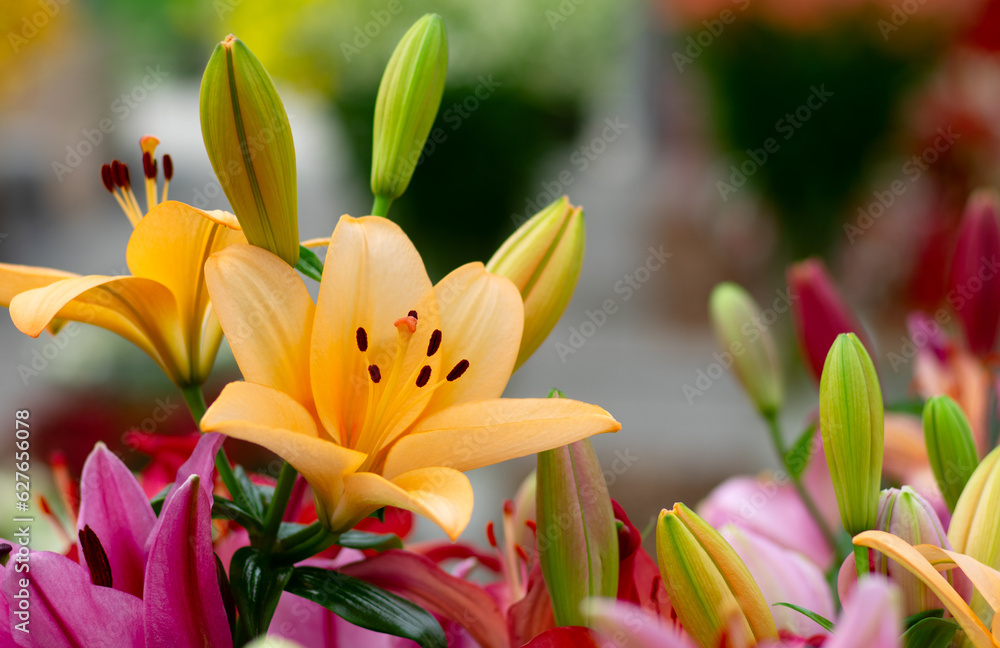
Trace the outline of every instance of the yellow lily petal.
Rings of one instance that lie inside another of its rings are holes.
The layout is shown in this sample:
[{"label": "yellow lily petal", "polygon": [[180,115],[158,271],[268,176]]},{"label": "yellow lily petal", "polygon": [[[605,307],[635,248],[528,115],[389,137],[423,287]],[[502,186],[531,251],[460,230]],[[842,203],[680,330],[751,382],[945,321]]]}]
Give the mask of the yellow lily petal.
[{"label": "yellow lily petal", "polygon": [[[432,286],[418,252],[400,228],[392,222],[380,217],[353,218],[343,215],[334,231],[329,246],[317,303],[311,347],[311,373],[318,414],[326,429],[340,434],[342,442],[352,438],[351,446],[359,446],[357,437],[363,425],[370,388],[378,395],[388,384],[387,378],[373,389],[366,364],[378,365],[384,377],[389,373],[396,355],[398,334],[394,323],[412,310],[418,311],[419,324],[412,338],[403,368],[398,372],[403,380],[416,373],[424,362],[428,340],[433,330],[439,328],[437,309]],[[364,353],[358,348],[358,328],[365,328],[368,346]],[[425,358],[436,376],[439,357]]]},{"label": "yellow lily petal", "polygon": [[321,436],[311,414],[301,405],[286,394],[267,386],[245,382],[234,382],[227,385],[217,399],[208,409],[200,422],[204,432],[218,432],[263,446],[287,461],[306,478],[318,494],[339,498],[344,476],[356,470],[366,458],[364,454],[338,445]]},{"label": "yellow lily petal", "polygon": [[972,583],[989,606],[993,612],[992,627],[992,632],[995,637],[1000,637],[1000,573],[972,558],[960,553],[943,549],[934,545],[919,545],[914,548],[929,562],[939,570],[951,568],[951,566],[959,567]]},{"label": "yellow lily petal", "polygon": [[432,415],[418,422],[413,431],[398,440],[387,456],[383,473],[390,478],[413,469],[432,466],[446,466],[461,472],[554,448],[600,433],[618,431],[622,426],[601,407],[569,399],[554,399],[496,399],[459,404]]},{"label": "yellow lily petal", "polygon": [[315,247],[327,247],[330,241],[330,237],[320,237],[318,238],[309,239],[300,243],[304,247],[310,248]]},{"label": "yellow lily petal", "polygon": [[853,544],[874,549],[893,559],[916,576],[935,594],[954,617],[975,648],[996,648],[998,645],[982,622],[974,613],[969,606],[946,580],[918,550],[894,535],[879,531],[866,531],[854,536]]},{"label": "yellow lily petal", "polygon": [[487,272],[482,264],[477,262],[465,265],[453,271],[435,286],[443,335],[440,349],[442,370],[447,372],[463,359],[468,360],[469,369],[462,379],[447,383],[438,388],[425,411],[433,412],[461,402],[500,398],[510,377],[519,350],[524,320],[522,299],[517,289],[509,279]]},{"label": "yellow lily petal", "polygon": [[128,244],[126,256],[128,265],[133,275],[152,279],[165,286],[174,294],[187,343],[200,342],[209,299],[204,280],[204,263],[212,253],[238,242],[246,242],[242,232],[224,226],[211,219],[207,213],[177,201],[168,201],[154,206],[146,216],[137,224]]},{"label": "yellow lily petal", "polygon": [[308,409],[312,407],[312,393],[309,377],[309,346],[315,308],[304,283],[293,269],[279,257],[257,246],[238,244],[214,254],[205,265],[206,280],[214,309],[227,334],[228,341],[245,380],[269,386],[287,394]]},{"label": "yellow lily petal", "polygon": [[9,307],[10,303],[14,296],[23,292],[37,288],[44,287],[61,280],[80,276],[75,274],[55,269],[0,263],[0,306]]},{"label": "yellow lily petal", "polygon": [[134,343],[154,359],[175,383],[184,384],[189,376],[190,368],[187,363],[174,297],[166,287],[151,279],[125,276],[115,277],[94,275],[67,279],[21,293],[13,298],[10,304],[11,317],[18,329],[35,338],[57,317],[92,324],[113,332]]},{"label": "yellow lily petal", "polygon": [[468,479],[463,473],[447,468],[435,467],[409,471],[389,480],[377,474],[365,472],[348,475],[344,480],[344,493],[331,519],[331,529],[350,529],[359,521],[376,510],[387,505],[406,509],[432,520],[442,528],[454,542],[470,521],[473,507],[473,491]]}]

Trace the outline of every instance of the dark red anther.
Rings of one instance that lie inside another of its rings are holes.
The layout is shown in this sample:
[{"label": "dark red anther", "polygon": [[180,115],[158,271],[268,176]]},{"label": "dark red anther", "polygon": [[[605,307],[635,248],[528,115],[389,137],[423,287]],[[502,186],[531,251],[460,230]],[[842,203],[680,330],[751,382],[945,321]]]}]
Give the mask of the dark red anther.
[{"label": "dark red anther", "polygon": [[103,164],[101,168],[101,180],[105,187],[110,193],[114,193],[114,187],[115,183],[110,164]]},{"label": "dark red anther", "polygon": [[78,534],[85,560],[90,572],[93,585],[112,588],[112,573],[107,555],[96,533],[87,524]]},{"label": "dark red anther", "polygon": [[418,317],[417,311],[413,310],[408,311],[408,316],[414,318],[415,320],[419,318]]},{"label": "dark red anther", "polygon": [[417,388],[421,388],[425,386],[428,382],[431,376],[432,371],[430,366],[424,365],[421,369],[415,383]]},{"label": "dark red anther", "polygon": [[489,544],[494,548],[498,547],[494,530],[494,523],[490,520],[486,525],[486,533]]},{"label": "dark red anther", "polygon": [[427,357],[431,357],[439,350],[442,339],[442,331],[436,328],[431,335],[428,343],[427,354],[426,352]]},{"label": "dark red anther", "polygon": [[535,521],[531,520],[525,520],[525,525],[533,534],[537,534],[537,525]]},{"label": "dark red anther", "polygon": [[368,366],[368,371],[372,382],[378,384],[381,379],[381,375],[379,367],[374,364]]},{"label": "dark red anther", "polygon": [[526,551],[519,545],[515,543],[514,547],[515,551],[519,557],[523,560],[526,565],[531,561]]},{"label": "dark red anther", "polygon": [[163,171],[166,181],[170,181],[173,176],[173,167],[172,160],[169,154],[165,154],[162,159],[163,165]]},{"label": "dark red anther", "polygon": [[446,378],[448,382],[451,382],[458,379],[466,372],[469,367],[469,361],[466,359],[462,359],[449,373]]},{"label": "dark red anther", "polygon": [[358,327],[356,334],[356,342],[359,349],[363,353],[367,351],[368,347],[368,339],[366,331],[363,327]]},{"label": "dark red anther", "polygon": [[143,153],[142,161],[144,176],[148,179],[154,179],[156,176],[156,172],[155,163],[150,153],[147,151]]}]

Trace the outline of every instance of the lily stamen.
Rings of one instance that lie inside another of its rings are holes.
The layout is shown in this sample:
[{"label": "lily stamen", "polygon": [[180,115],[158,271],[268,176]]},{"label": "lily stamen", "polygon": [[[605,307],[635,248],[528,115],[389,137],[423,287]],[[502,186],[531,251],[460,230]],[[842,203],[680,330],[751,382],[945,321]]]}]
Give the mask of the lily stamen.
[{"label": "lily stamen", "polygon": [[157,183],[158,165],[155,155],[155,150],[160,141],[152,136],[144,136],[140,141],[147,207],[145,213],[141,208],[131,186],[131,181],[128,166],[116,159],[110,164],[104,164],[101,168],[101,179],[106,189],[113,195],[134,228],[142,218],[157,205],[167,200],[168,187],[173,175],[173,164],[169,155],[163,155],[163,164],[164,184],[162,197],[157,199]]}]

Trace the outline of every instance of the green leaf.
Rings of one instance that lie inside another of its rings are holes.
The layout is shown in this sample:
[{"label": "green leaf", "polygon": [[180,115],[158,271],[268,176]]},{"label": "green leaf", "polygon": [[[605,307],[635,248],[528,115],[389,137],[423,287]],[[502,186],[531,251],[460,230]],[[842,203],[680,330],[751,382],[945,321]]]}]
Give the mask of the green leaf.
[{"label": "green leaf", "polygon": [[902,635],[904,648],[947,648],[959,627],[952,619],[932,618],[921,619]]},{"label": "green leaf", "polygon": [[251,638],[265,633],[277,606],[281,594],[288,583],[293,571],[291,566],[278,567],[269,563],[268,556],[260,553],[253,547],[242,547],[234,554],[230,567],[230,575],[233,593],[239,615],[239,622],[245,626]]},{"label": "green leaf", "polygon": [[919,612],[909,616],[904,619],[903,627],[906,631],[922,620],[929,618],[943,618],[944,610],[939,608]]},{"label": "green leaf", "polygon": [[376,519],[380,522],[385,523],[385,507],[382,507],[367,516],[368,518],[372,518]]},{"label": "green leaf", "polygon": [[258,519],[263,519],[264,513],[264,507],[257,486],[252,482],[242,466],[236,466],[233,472],[241,491],[240,493],[231,493],[234,501],[242,508],[247,511],[254,517]]},{"label": "green leaf", "polygon": [[341,534],[336,544],[345,547],[361,550],[371,549],[378,551],[385,551],[391,549],[402,549],[403,545],[402,541],[396,534],[380,534],[357,530],[350,530]]},{"label": "green leaf", "polygon": [[312,601],[330,610],[348,622],[360,627],[413,640],[424,648],[446,648],[447,642],[441,626],[431,614],[413,603],[366,582],[337,572],[314,567],[297,567],[285,587],[286,591]]},{"label": "green leaf", "polygon": [[794,610],[804,615],[812,620],[831,633],[835,631],[835,626],[831,621],[812,611],[794,604],[783,602],[778,602],[773,604],[773,606],[783,606]]},{"label": "green leaf", "polygon": [[321,280],[324,267],[322,262],[316,254],[308,248],[300,245],[299,258],[298,262],[294,268],[298,270],[304,275],[317,281]]},{"label": "green leaf", "polygon": [[261,521],[251,513],[234,501],[215,495],[213,500],[212,515],[213,519],[233,520],[248,530],[252,535],[260,532]]},{"label": "green leaf", "polygon": [[791,473],[792,479],[798,479],[805,470],[811,458],[810,448],[815,432],[815,424],[808,427],[800,436],[792,447],[786,452],[785,459],[785,464]]}]

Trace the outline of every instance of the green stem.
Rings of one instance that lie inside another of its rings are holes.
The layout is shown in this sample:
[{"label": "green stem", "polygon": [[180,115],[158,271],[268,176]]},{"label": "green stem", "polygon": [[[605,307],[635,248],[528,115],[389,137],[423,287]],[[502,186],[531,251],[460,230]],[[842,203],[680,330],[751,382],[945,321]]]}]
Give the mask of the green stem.
[{"label": "green stem", "polygon": [[300,561],[318,554],[335,544],[340,536],[330,532],[324,528],[321,528],[321,532],[316,533],[315,537],[308,539],[301,544],[291,548],[286,552],[273,554],[274,560],[279,564],[293,564]]},{"label": "green stem", "polygon": [[391,197],[382,195],[376,195],[373,206],[372,205],[371,215],[386,217],[393,199]]},{"label": "green stem", "polygon": [[289,463],[284,462],[278,477],[271,501],[265,516],[262,536],[261,551],[269,552],[274,545],[278,531],[290,498],[298,472]]},{"label": "green stem", "polygon": [[296,548],[301,545],[312,539],[318,534],[322,534],[326,531],[318,521],[309,525],[297,532],[281,540],[278,545],[278,552],[298,549]]},{"label": "green stem", "polygon": [[[232,468],[224,449],[220,447],[215,459],[215,466],[224,484],[234,498],[239,498],[244,496]],[[182,394],[194,419],[200,430],[200,422],[207,410],[207,406],[200,385],[192,385],[182,389]]]},{"label": "green stem", "polygon": [[854,545],[854,553],[857,572],[859,579],[869,572],[869,549],[866,547],[858,545]]},{"label": "green stem", "polygon": [[836,537],[826,522],[814,500],[805,488],[799,475],[790,468],[786,448],[776,414],[765,415],[773,443],[782,465],[791,479],[796,490],[808,511],[815,521],[825,539],[837,557],[836,564],[843,560]]}]

